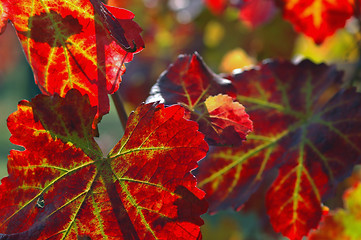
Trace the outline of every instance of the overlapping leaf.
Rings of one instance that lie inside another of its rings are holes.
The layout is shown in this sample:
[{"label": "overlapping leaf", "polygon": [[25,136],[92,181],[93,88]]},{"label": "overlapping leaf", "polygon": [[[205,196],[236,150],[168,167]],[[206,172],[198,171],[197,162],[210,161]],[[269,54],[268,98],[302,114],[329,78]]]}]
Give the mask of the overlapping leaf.
[{"label": "overlapping leaf", "polygon": [[257,188],[260,182],[269,171],[281,165],[279,175],[271,187],[267,195],[266,203],[271,221],[275,230],[293,239],[299,239],[311,229],[316,228],[321,216],[321,201],[334,189],[336,182],[345,177],[355,164],[361,162],[361,123],[361,95],[353,90],[341,91],[325,104],[321,103],[320,96],[324,99],[326,90],[341,78],[341,74],[334,69],[323,64],[317,65],[305,60],[297,65],[286,62],[274,61],[262,64],[254,69],[235,74],[231,77],[238,91],[237,98],[246,108],[254,124],[255,132],[247,137],[247,141],[239,148],[216,148],[199,164],[197,178],[199,182],[198,186],[206,191],[211,211],[227,208],[231,206],[238,209]]},{"label": "overlapping leaf", "polygon": [[283,10],[283,14],[284,18],[289,20],[295,27],[296,31],[301,32],[310,37],[318,44],[322,43],[326,37],[331,35],[338,29],[344,27],[346,20],[350,18],[353,14],[354,2],[353,0],[337,1],[331,0],[308,0],[310,1],[298,0],[291,1],[283,0],[279,0],[280,4]]},{"label": "overlapping leaf", "polygon": [[71,90],[66,94],[65,99],[58,97],[38,96],[31,102],[23,101],[19,103],[18,110],[8,118],[8,125],[12,134],[11,141],[24,147],[24,151],[11,151],[8,164],[9,177],[3,178],[0,187],[0,229],[1,237],[9,239],[197,239],[201,236],[199,226],[204,224],[200,217],[207,209],[207,205],[204,199],[204,193],[196,187],[196,181],[189,171],[197,167],[197,161],[204,157],[208,149],[207,145],[195,122],[188,121],[183,118],[184,110],[179,105],[166,108],[162,105],[149,104],[138,107],[130,117],[123,138],[105,159],[91,136],[92,124],[96,111],[77,90]]},{"label": "overlapping leaf", "polygon": [[343,200],[344,198],[345,209],[341,209],[329,212],[329,214],[323,217],[319,228],[315,231],[311,232],[309,239],[312,240],[337,239],[357,240],[361,238],[361,185],[359,182],[357,185],[349,189],[344,195]]},{"label": "overlapping leaf", "polygon": [[[185,107],[187,111],[187,118],[198,122],[200,126],[200,131],[205,134],[205,137],[208,143],[218,145],[240,145],[250,131],[252,131],[252,123],[249,118],[242,105],[232,100],[231,95],[235,97],[234,90],[229,81],[218,76],[212,72],[204,63],[199,55],[196,53],[192,55],[182,55],[178,57],[177,61],[168,68],[160,77],[152,89],[149,97],[147,101],[161,101],[168,105],[178,103]],[[217,95],[221,93],[228,94],[229,96],[223,95]]]},{"label": "overlapping leaf", "polygon": [[204,108],[202,111],[202,115],[192,116],[192,120],[199,122],[200,126],[200,131],[204,133],[210,143],[216,144],[218,143],[222,145],[239,145],[253,129],[252,121],[250,121],[249,117],[244,108],[239,102],[235,102],[230,96],[219,94],[220,95],[208,97],[204,102]]},{"label": "overlapping leaf", "polygon": [[[33,69],[36,81],[43,93],[48,94],[58,94],[63,97],[69,89],[76,88],[82,93],[88,95],[92,106],[98,106],[99,116],[109,112],[109,102],[107,94],[113,93],[118,89],[122,74],[125,70],[124,63],[132,60],[134,54],[123,50],[121,44],[117,43],[98,15],[94,13],[93,6],[89,0],[76,0],[72,1],[64,0],[55,1],[41,0],[32,1],[28,0],[20,1],[15,0],[10,2],[11,6],[8,10],[8,18],[14,24],[29,62]],[[123,30],[123,36],[131,47],[136,47],[136,51],[140,51],[144,44],[139,34],[142,29],[133,21],[134,15],[129,11],[112,7],[107,8],[117,19],[119,30]],[[7,0],[1,0],[1,6],[7,5]]]}]

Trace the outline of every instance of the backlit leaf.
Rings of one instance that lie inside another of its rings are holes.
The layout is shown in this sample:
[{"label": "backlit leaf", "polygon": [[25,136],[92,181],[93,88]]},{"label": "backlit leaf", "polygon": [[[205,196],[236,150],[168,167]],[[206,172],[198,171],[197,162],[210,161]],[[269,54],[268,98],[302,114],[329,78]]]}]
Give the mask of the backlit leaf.
[{"label": "backlit leaf", "polygon": [[239,103],[234,101],[230,96],[220,94],[216,96],[211,96],[206,99],[204,103],[204,109],[201,114],[194,113],[191,119],[198,122],[200,126],[200,131],[206,135],[209,142],[215,144],[219,143],[223,145],[239,145],[253,129],[252,122],[249,118],[248,114],[245,112],[245,108]]},{"label": "backlit leaf", "polygon": [[[230,81],[222,78],[213,73],[205,64],[199,55],[196,53],[192,55],[180,55],[175,63],[170,66],[160,77],[151,90],[150,96],[147,101],[161,101],[168,105],[175,104],[179,104],[185,107],[186,111],[186,117],[199,123],[201,132],[205,134],[205,138],[209,144],[218,145],[240,145],[250,131],[252,131],[252,123],[242,105],[233,101],[231,96],[235,96],[234,92],[234,88],[230,85]],[[217,95],[222,93],[231,95],[230,96],[222,95]]]},{"label": "backlit leaf", "polygon": [[302,0],[295,0],[291,1],[285,0],[279,0],[281,6],[283,10],[283,14],[284,18],[290,21],[295,27],[296,31],[301,32],[310,37],[318,44],[322,43],[326,37],[332,35],[338,29],[344,27],[346,20],[350,18],[353,14],[353,6],[354,0],[346,0],[342,1],[330,0],[310,0],[306,1]]},{"label": "backlit leaf", "polygon": [[270,170],[280,167],[279,175],[267,193],[266,204],[271,221],[275,230],[292,239],[300,239],[309,232],[311,228],[317,227],[322,212],[321,203],[334,189],[337,182],[347,176],[353,166],[361,161],[361,95],[353,89],[338,92],[329,102],[324,103],[328,89],[341,78],[341,73],[323,64],[317,65],[305,60],[297,65],[288,62],[272,61],[260,65],[251,70],[235,73],[231,78],[237,90],[237,98],[246,108],[254,124],[254,134],[250,134],[240,148],[214,148],[206,159],[202,160],[197,171],[198,186],[206,191],[211,211],[215,211],[229,207],[239,209],[242,205],[257,188],[264,177]]},{"label": "backlit leaf", "polygon": [[[103,115],[109,111],[109,105],[108,94],[114,93],[118,89],[122,74],[125,70],[124,63],[132,60],[133,54],[122,49],[122,45],[117,43],[98,15],[94,13],[92,4],[87,0],[77,0],[71,1],[65,0],[53,1],[47,0],[25,1],[12,1],[8,17],[14,25],[16,29],[29,62],[33,69],[36,81],[43,93],[50,94],[57,93],[63,97],[69,89],[76,88],[83,94],[88,94],[92,106],[98,106],[98,114]],[[144,43],[139,34],[141,30],[139,26],[132,21],[135,15],[124,9],[109,7],[109,11],[116,17],[123,31],[127,44],[138,46],[136,51],[142,50]]]},{"label": "backlit leaf", "polygon": [[138,35],[141,30],[139,26],[134,22],[127,18],[128,22],[117,18],[107,9],[113,9],[113,12],[119,11],[117,9],[110,6],[106,7],[100,0],[90,0],[93,6],[94,10],[97,14],[100,20],[106,28],[109,33],[113,38],[126,52],[130,52],[132,53],[137,51],[139,47],[138,48],[136,44],[136,40],[142,44],[141,47],[143,47],[143,43],[141,39]]},{"label": "backlit leaf", "polygon": [[0,2],[0,33],[2,33],[5,29],[7,23],[8,15],[8,7],[9,5],[7,1],[4,1]]},{"label": "backlit leaf", "polygon": [[351,188],[345,193],[343,197],[344,201],[345,209],[339,209],[331,212],[327,215],[323,217],[319,228],[315,231],[311,232],[309,239],[312,240],[335,239],[356,240],[361,239],[361,184],[359,183]]},{"label": "backlit leaf", "polygon": [[[5,239],[153,239],[197,239],[201,238],[199,226],[204,223],[199,216],[207,211],[207,204],[204,200],[204,193],[196,187],[196,181],[190,171],[197,167],[197,161],[204,157],[208,149],[207,145],[195,122],[183,119],[184,111],[180,106],[165,107],[161,105],[149,104],[140,106],[131,114],[123,137],[105,159],[91,136],[93,118],[97,112],[77,90],[70,90],[64,98],[39,95],[30,102],[26,101],[20,102],[17,111],[8,118],[8,125],[12,134],[11,139],[13,143],[25,147],[24,151],[11,150],[9,157],[8,168],[9,176],[2,179],[0,187],[0,232]],[[60,112],[62,117],[54,118]]]},{"label": "backlit leaf", "polygon": [[[322,213],[321,203],[328,195],[334,191],[337,183],[341,180],[350,175],[354,165],[361,163],[361,135],[360,131],[361,113],[361,95],[353,89],[345,91],[341,90],[327,103],[319,110],[315,112],[311,118],[289,137],[290,143],[288,147],[288,151],[284,157],[285,164],[281,167],[278,178],[274,182],[269,191],[266,198],[266,203],[273,227],[292,239],[301,239],[303,235],[307,235],[310,229],[317,227]],[[283,199],[283,204],[278,201]]]}]

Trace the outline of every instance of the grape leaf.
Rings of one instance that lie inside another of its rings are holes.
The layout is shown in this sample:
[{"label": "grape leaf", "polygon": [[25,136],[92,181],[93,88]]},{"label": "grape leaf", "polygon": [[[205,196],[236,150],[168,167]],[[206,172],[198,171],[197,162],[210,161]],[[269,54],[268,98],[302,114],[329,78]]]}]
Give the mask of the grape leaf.
[{"label": "grape leaf", "polygon": [[[119,87],[121,76],[125,70],[124,63],[132,60],[133,54],[126,51],[114,39],[110,32],[94,12],[92,4],[86,0],[76,0],[72,1],[62,0],[56,2],[47,0],[41,1],[34,1],[26,0],[12,2],[8,12],[8,18],[14,24],[28,60],[34,72],[36,82],[43,93],[51,95],[57,93],[63,97],[69,89],[76,88],[82,93],[88,95],[92,106],[98,106],[98,116],[105,114],[109,111],[108,94],[114,93]],[[143,41],[139,34],[142,30],[133,20],[134,14],[129,11],[112,7],[107,8],[116,18],[123,30],[123,34],[127,41],[137,46],[136,52],[140,51],[144,45]],[[2,4],[7,2],[2,0]]]},{"label": "grape leaf", "polygon": [[266,204],[272,225],[276,231],[281,232],[292,239],[299,239],[311,229],[316,228],[321,216],[321,203],[332,191],[335,187],[337,182],[347,176],[354,165],[361,162],[361,133],[361,95],[353,89],[341,91],[325,104],[323,101],[329,88],[341,79],[341,73],[323,64],[317,65],[305,60],[297,65],[288,62],[278,61],[270,61],[259,65],[253,69],[234,74],[231,78],[237,90],[237,98],[246,108],[254,124],[254,134],[249,135],[246,142],[239,148],[214,148],[201,163],[197,171],[198,186],[207,193],[207,199],[210,204],[210,211],[216,211],[229,207],[239,209],[242,205],[257,188],[264,177],[270,170],[280,167],[279,175],[271,187],[267,194]]},{"label": "grape leaf", "polygon": [[204,102],[204,108],[202,111],[202,115],[197,115],[197,111],[192,115],[191,119],[198,122],[200,126],[200,131],[207,136],[208,141],[214,145],[218,143],[222,145],[239,145],[253,129],[252,121],[249,119],[249,115],[245,112],[245,108],[239,103],[234,101],[230,96],[221,94],[214,96],[209,96]]},{"label": "grape leaf", "polygon": [[[137,51],[137,47],[134,39],[136,39],[139,32],[135,30],[135,35],[131,34],[133,30],[139,28],[139,27],[136,23],[132,21],[128,21],[125,23],[115,17],[100,0],[90,0],[93,6],[95,12],[98,14],[99,18],[115,41],[127,52],[133,52]],[[126,29],[127,31],[123,30]]]},{"label": "grape leaf", "polygon": [[5,30],[7,22],[8,16],[8,9],[9,3],[6,1],[2,2],[0,2],[0,35]]},{"label": "grape leaf", "polygon": [[325,0],[312,0],[308,1],[298,0],[292,1],[278,0],[280,6],[283,10],[283,17],[291,22],[294,26],[296,31],[300,32],[312,38],[316,44],[321,44],[327,36],[331,36],[338,28],[343,28],[346,22],[353,14],[353,7],[354,1],[352,0],[341,1]]},{"label": "grape leaf", "polygon": [[[289,138],[290,142],[289,150],[285,157],[286,164],[281,167],[279,175],[271,187],[266,197],[266,203],[272,224],[276,230],[293,239],[301,239],[303,235],[307,235],[310,229],[318,226],[322,212],[321,204],[322,200],[327,198],[330,193],[334,191],[337,183],[350,175],[353,166],[361,162],[361,136],[360,132],[361,110],[361,95],[355,92],[355,88],[338,92],[327,104],[314,114],[310,120],[299,129]],[[277,201],[283,199],[282,205]],[[286,214],[291,212],[292,215]]]},{"label": "grape leaf", "polygon": [[361,198],[361,185],[359,182],[358,184],[346,191],[343,197],[344,201],[345,209],[339,209],[331,212],[327,215],[323,216],[319,227],[316,231],[312,231],[308,238],[311,240],[334,239],[340,239],[357,240],[361,238]]},{"label": "grape leaf", "polygon": [[[9,176],[2,179],[0,187],[0,231],[5,239],[200,239],[200,225],[204,224],[200,216],[207,211],[207,204],[204,199],[204,192],[196,188],[196,180],[189,171],[197,167],[197,161],[204,157],[208,149],[207,145],[195,122],[183,119],[184,109],[178,105],[165,108],[161,105],[151,104],[141,105],[130,116],[123,137],[105,159],[92,137],[92,122],[97,110],[76,90],[70,90],[64,98],[40,95],[34,98],[32,102],[24,101],[19,103],[18,110],[9,117],[8,125],[12,134],[11,139],[12,143],[25,147],[24,151],[11,150],[9,157],[8,168]],[[57,111],[61,111],[65,116],[53,119]],[[51,101],[56,106],[49,106]]]},{"label": "grape leaf", "polygon": [[155,101],[161,101],[168,105],[175,104],[179,104],[185,107],[187,118],[198,122],[200,126],[200,131],[205,134],[205,138],[209,144],[220,145],[240,145],[250,131],[252,131],[252,123],[248,115],[244,110],[244,107],[238,103],[233,102],[232,98],[224,95],[217,95],[223,93],[235,97],[235,91],[229,80],[223,79],[212,72],[205,64],[199,55],[196,53],[192,55],[180,55],[175,63],[168,67],[166,71],[162,73],[156,84],[151,89],[150,96],[147,100],[148,102]]}]

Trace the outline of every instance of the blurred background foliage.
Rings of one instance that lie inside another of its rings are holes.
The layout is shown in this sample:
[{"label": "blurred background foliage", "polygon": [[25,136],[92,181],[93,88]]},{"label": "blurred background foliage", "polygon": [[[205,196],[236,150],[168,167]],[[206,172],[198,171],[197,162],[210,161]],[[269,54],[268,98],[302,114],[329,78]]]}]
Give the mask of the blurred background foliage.
[{"label": "blurred background foliage", "polygon": [[[267,6],[268,11],[256,16],[246,11],[242,12],[239,8],[230,6],[220,10],[211,6],[207,6],[203,0],[108,0],[109,5],[126,8],[135,13],[135,20],[143,29],[143,36],[146,48],[129,63],[119,90],[125,102],[128,113],[147,98],[150,89],[160,75],[170,63],[174,62],[179,54],[190,54],[197,51],[212,70],[217,73],[225,73],[230,72],[234,69],[248,66],[269,58],[279,58],[297,61],[303,58],[308,58],[318,63],[336,64],[339,70],[345,70],[345,82],[358,76],[356,65],[360,63],[360,36],[358,23],[354,18],[348,21],[345,28],[340,30],[321,45],[317,45],[309,38],[295,32],[291,24],[282,18],[281,11],[274,6]],[[12,26],[9,24],[6,31],[0,37],[0,171],[0,177],[7,176],[6,162],[9,150],[15,148],[9,141],[10,134],[6,126],[6,120],[9,115],[16,110],[17,102],[23,99],[30,99],[40,92],[34,82],[31,70],[23,54]],[[208,215],[204,216],[206,224],[202,228],[204,239],[209,240],[241,240],[248,239],[253,240],[283,239],[279,235],[274,233],[267,218],[262,217],[264,195],[260,194],[252,197],[247,205],[239,212],[223,212],[212,216]],[[109,151],[124,133],[112,104],[110,114],[104,116],[99,128],[100,136],[97,140],[105,154]],[[344,189],[361,179],[360,168],[356,168],[354,174],[340,186],[337,195],[327,203],[330,208],[342,207],[341,197]],[[265,191],[269,186],[264,186]]]}]

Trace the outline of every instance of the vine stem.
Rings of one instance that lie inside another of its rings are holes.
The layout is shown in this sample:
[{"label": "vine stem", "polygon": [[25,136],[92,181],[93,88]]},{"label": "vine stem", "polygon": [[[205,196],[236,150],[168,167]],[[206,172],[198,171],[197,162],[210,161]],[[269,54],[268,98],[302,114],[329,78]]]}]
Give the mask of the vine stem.
[{"label": "vine stem", "polygon": [[125,130],[126,125],[128,117],[128,116],[124,107],[123,102],[120,95],[119,91],[116,91],[115,93],[111,95],[120,120],[124,130]]}]

